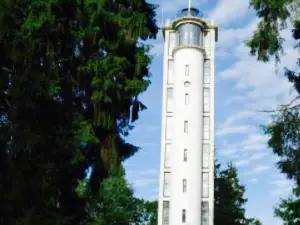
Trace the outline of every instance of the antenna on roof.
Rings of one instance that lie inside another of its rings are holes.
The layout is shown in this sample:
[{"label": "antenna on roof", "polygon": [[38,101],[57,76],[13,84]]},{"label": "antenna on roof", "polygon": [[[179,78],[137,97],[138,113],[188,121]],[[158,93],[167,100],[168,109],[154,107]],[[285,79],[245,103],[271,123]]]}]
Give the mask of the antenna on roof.
[{"label": "antenna on roof", "polygon": [[188,9],[190,15],[191,11],[190,13],[191,10],[191,0],[189,0],[188,5]]}]

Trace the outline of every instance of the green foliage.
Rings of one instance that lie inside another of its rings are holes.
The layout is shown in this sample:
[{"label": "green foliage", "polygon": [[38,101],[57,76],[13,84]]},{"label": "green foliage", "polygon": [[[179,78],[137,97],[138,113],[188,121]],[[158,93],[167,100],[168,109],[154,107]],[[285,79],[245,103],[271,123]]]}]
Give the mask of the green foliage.
[{"label": "green foliage", "polygon": [[[300,76],[299,72],[293,71],[286,69],[285,76],[293,85],[298,95],[290,104],[281,106],[277,111],[277,114],[273,115],[273,121],[271,124],[264,126],[265,133],[270,137],[268,144],[273,151],[273,153],[279,157],[279,161],[277,165],[281,173],[285,174],[287,178],[291,179],[295,182],[296,186],[292,197],[284,200],[275,208],[275,215],[281,218],[286,225],[293,225],[300,224],[300,197],[299,193],[300,181],[300,140],[299,131],[300,120],[299,111],[300,105],[294,103],[299,99],[300,89]],[[270,56],[275,55],[278,62],[280,54],[283,50],[282,44],[283,40],[280,36],[280,31],[285,28],[287,20],[290,19],[293,23],[294,28],[291,35],[297,42],[295,48],[300,48],[300,22],[297,13],[299,13],[299,1],[295,0],[251,0],[250,4],[257,12],[257,14],[261,19],[260,23],[252,38],[248,43],[253,55],[258,54],[258,60],[268,61]],[[298,66],[300,61],[298,58]]]},{"label": "green foliage", "polygon": [[[139,95],[146,90],[150,83],[150,75],[148,67],[150,62],[149,47],[139,41],[155,37],[158,30],[155,19],[155,7],[144,0],[138,1],[127,0],[123,1],[93,0],[47,0],[43,1],[33,0],[5,0],[0,2],[0,167],[0,194],[1,206],[4,210],[0,218],[0,223],[8,225],[34,225],[38,224],[53,225],[82,224],[87,215],[85,204],[87,199],[75,192],[80,180],[84,179],[86,169],[91,166],[92,172],[90,183],[94,190],[99,190],[99,183],[113,171],[109,170],[138,151],[137,147],[125,142],[124,138],[132,128],[132,122],[138,119],[139,112],[146,108],[138,99]],[[102,192],[109,191],[105,187],[101,187]],[[116,185],[112,179],[109,185]]]},{"label": "green foliage", "polygon": [[294,189],[294,197],[290,197],[287,199],[282,200],[280,204],[275,208],[275,214],[276,216],[281,218],[284,222],[284,225],[299,225],[300,223],[300,210],[299,187]]},{"label": "green foliage", "polygon": [[250,6],[256,10],[257,16],[261,19],[257,29],[254,33],[253,37],[248,41],[247,46],[250,47],[252,56],[257,54],[258,60],[265,61],[263,62],[269,61],[270,56],[276,55],[275,56],[278,61],[283,50],[282,46],[284,39],[280,35],[280,31],[286,28],[287,19],[289,18],[295,9],[290,6],[294,3],[298,4],[296,0],[250,0]]},{"label": "green foliage", "polygon": [[134,197],[133,190],[127,182],[125,178],[125,173],[122,167],[115,169],[114,170],[109,178],[105,179],[101,184],[100,191],[101,195],[95,196],[91,194],[88,184],[88,181],[83,181],[77,190],[80,194],[82,196],[86,198],[88,202],[87,206],[87,210],[89,213],[89,220],[85,221],[87,225],[155,225],[157,221],[157,201],[148,201]]},{"label": "green foliage", "polygon": [[238,173],[236,167],[231,163],[228,164],[228,168],[220,171],[220,164],[215,163],[215,168],[215,193],[214,224],[217,225],[261,225],[260,221],[252,218],[246,218],[244,205],[246,204],[247,200],[244,196],[245,192],[245,188],[240,182],[238,178]]}]

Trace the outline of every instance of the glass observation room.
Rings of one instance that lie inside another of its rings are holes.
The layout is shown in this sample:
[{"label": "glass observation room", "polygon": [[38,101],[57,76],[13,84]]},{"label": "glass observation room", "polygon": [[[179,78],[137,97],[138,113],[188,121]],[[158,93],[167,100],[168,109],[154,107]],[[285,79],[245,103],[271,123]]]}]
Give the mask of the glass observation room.
[{"label": "glass observation room", "polygon": [[[185,23],[178,26],[176,34],[177,46],[203,46],[203,35],[202,28],[198,25],[194,23]],[[182,10],[177,14],[177,20],[178,18],[187,17],[202,17],[202,15],[199,10],[194,8],[190,8],[190,9],[187,8]]]}]

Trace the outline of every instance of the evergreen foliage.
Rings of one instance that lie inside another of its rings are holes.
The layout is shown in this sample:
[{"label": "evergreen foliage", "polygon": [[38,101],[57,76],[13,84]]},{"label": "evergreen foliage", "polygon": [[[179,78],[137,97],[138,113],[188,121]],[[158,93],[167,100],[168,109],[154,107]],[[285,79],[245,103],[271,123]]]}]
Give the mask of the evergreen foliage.
[{"label": "evergreen foliage", "polygon": [[123,139],[132,128],[132,123],[138,119],[139,112],[146,108],[139,100],[138,96],[148,88],[150,75],[148,67],[151,60],[149,53],[150,46],[143,44],[144,39],[155,38],[158,30],[155,19],[155,7],[144,0],[49,0],[42,1],[32,0],[2,0],[0,4],[0,167],[0,224],[13,225],[70,225],[82,224],[87,215],[85,198],[78,196],[76,189],[80,180],[84,179],[86,168],[93,167],[90,182],[93,193],[97,196],[100,182],[110,174],[121,162],[134,154],[139,149]]},{"label": "evergreen foliage", "polygon": [[238,172],[236,168],[232,163],[229,163],[227,168],[223,170],[220,170],[220,164],[215,163],[215,176],[214,181],[215,189],[214,193],[215,195],[214,221],[214,225],[261,225],[260,221],[253,218],[246,218],[245,213],[245,205],[247,201],[245,197],[245,187],[240,182],[238,176]]},{"label": "evergreen foliage", "polygon": [[89,225],[155,225],[157,222],[157,201],[148,201],[134,197],[134,193],[132,187],[127,182],[125,178],[125,173],[123,167],[118,167],[120,168],[114,169],[110,177],[104,180],[101,184],[100,191],[101,195],[95,196],[91,193],[87,181],[83,181],[77,190],[88,202],[87,210],[89,213],[89,219],[86,224]]}]

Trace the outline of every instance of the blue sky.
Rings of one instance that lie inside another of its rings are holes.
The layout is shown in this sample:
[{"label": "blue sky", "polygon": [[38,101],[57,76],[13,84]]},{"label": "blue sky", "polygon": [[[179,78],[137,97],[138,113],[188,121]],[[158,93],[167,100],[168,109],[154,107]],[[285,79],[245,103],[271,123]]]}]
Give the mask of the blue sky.
[{"label": "blue sky", "polygon": [[[270,122],[270,116],[256,111],[274,109],[276,105],[288,103],[295,94],[283,75],[281,65],[276,73],[274,60],[267,64],[257,62],[255,57],[249,56],[249,51],[244,44],[256,27],[258,21],[247,0],[192,0],[192,5],[200,9],[206,17],[214,19],[219,28],[219,41],[216,47],[216,115],[215,119],[217,158],[221,163],[225,164],[231,161],[238,167],[241,182],[246,186],[246,196],[249,200],[246,206],[247,215],[260,219],[264,225],[270,224],[278,225],[283,223],[273,216],[273,206],[279,202],[280,197],[285,197],[291,193],[292,183],[279,173],[275,165],[277,159],[267,147],[268,137],[264,135],[259,126]],[[154,58],[150,68],[152,75],[152,84],[147,91],[142,95],[141,99],[149,108],[143,112],[128,140],[142,148],[137,154],[125,162],[128,180],[133,186],[137,196],[149,199],[154,199],[158,197],[158,179],[160,159],[160,137],[162,90],[162,73],[163,39],[160,32],[158,38],[150,43],[155,47],[151,50]],[[160,4],[157,19],[161,23],[161,7],[164,11],[164,18],[174,18],[176,11],[188,5],[188,0],[150,0],[151,3]],[[285,48],[286,55],[282,59],[282,65],[293,69],[297,55],[293,48],[294,44],[290,37],[290,30],[285,30],[282,35],[286,37]]]}]

